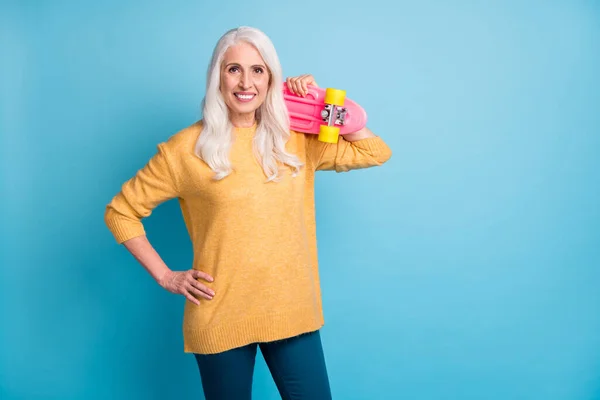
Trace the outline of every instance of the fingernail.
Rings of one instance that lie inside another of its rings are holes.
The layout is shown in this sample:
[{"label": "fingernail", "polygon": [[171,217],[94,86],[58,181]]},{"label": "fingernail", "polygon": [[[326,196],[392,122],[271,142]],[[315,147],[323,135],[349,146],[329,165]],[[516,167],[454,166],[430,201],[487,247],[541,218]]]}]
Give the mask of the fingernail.
[{"label": "fingernail", "polygon": [[214,297],[215,293],[213,290],[210,290],[210,292]]}]

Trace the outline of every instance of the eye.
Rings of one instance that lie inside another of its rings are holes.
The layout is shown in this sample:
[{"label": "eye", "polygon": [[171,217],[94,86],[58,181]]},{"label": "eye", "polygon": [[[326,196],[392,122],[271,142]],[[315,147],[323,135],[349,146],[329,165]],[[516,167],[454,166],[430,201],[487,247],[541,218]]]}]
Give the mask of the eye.
[{"label": "eye", "polygon": [[237,71],[238,70],[240,69],[236,66],[233,66],[229,68],[228,72],[233,73]]},{"label": "eye", "polygon": [[259,73],[260,74],[264,73],[264,69],[262,67],[258,67],[254,69],[255,73]]}]

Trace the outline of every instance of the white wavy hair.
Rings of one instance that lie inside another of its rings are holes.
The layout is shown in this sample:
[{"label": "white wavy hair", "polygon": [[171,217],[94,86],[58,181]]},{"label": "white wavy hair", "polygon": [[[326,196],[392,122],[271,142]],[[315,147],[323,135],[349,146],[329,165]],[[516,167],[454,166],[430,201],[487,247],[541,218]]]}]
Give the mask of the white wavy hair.
[{"label": "white wavy hair", "polygon": [[293,176],[296,176],[303,164],[296,155],[286,152],[285,145],[290,138],[289,117],[282,90],[283,80],[280,62],[273,44],[266,34],[255,28],[243,26],[228,31],[220,38],[213,52],[212,57],[207,73],[206,93],[202,102],[203,116],[203,128],[195,147],[196,154],[215,172],[214,179],[221,180],[230,174],[233,170],[229,157],[229,152],[234,139],[233,126],[229,118],[229,110],[220,91],[221,71],[224,54],[228,48],[241,42],[245,42],[255,47],[265,62],[270,74],[270,80],[267,94],[263,103],[256,111],[257,126],[253,143],[253,152],[267,177],[266,182],[280,181],[278,161],[293,168]]}]

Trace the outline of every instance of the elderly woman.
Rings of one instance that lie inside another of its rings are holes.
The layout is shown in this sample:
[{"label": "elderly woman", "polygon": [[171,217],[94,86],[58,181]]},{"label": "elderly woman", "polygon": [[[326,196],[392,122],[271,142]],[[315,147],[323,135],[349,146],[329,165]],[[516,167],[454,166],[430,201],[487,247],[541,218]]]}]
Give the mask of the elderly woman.
[{"label": "elderly woman", "polygon": [[[119,244],[123,244],[163,288],[186,298],[183,322],[184,350],[196,357],[206,400],[250,399],[256,351],[260,348],[283,399],[330,399],[331,395],[319,330],[324,324],[318,267],[314,199],[314,177],[317,170],[343,171],[380,165],[391,157],[391,149],[367,128],[341,136],[336,144],[320,142],[316,135],[291,131],[282,89],[283,81],[280,63],[273,44],[265,34],[255,28],[241,27],[227,32],[218,41],[208,70],[206,94],[203,103],[203,118],[158,144],[156,154],[122,188],[106,207],[105,222]],[[147,240],[141,220],[149,215],[156,206],[172,198],[178,199],[193,248],[193,266],[187,271],[171,271]],[[308,85],[317,85],[310,74],[286,79],[289,90],[304,97]]]}]

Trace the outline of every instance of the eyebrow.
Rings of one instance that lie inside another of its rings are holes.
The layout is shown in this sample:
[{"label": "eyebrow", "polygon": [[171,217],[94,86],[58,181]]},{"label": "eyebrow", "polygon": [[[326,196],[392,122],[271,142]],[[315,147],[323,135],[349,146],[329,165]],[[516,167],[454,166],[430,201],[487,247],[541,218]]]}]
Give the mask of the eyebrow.
[{"label": "eyebrow", "polygon": [[[241,66],[241,64],[237,63],[230,63],[224,66],[227,67],[228,67],[233,65],[242,67]],[[252,65],[251,68],[259,67],[266,68],[266,66],[261,64],[256,64],[258,65]]]}]

